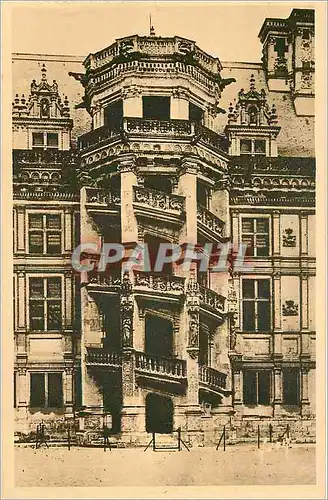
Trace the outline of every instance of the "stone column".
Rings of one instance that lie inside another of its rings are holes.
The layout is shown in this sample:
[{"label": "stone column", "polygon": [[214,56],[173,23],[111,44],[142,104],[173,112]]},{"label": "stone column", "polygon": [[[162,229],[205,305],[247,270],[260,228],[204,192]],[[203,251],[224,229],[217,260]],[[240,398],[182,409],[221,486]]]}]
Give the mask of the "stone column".
[{"label": "stone column", "polygon": [[301,395],[301,412],[302,416],[309,416],[311,411],[310,407],[309,392],[309,369],[308,365],[303,365],[301,368],[301,382],[300,386],[301,392],[300,397]]},{"label": "stone column", "polygon": [[229,208],[229,183],[228,178],[224,175],[220,181],[216,184],[215,189],[212,195],[210,206],[210,211],[214,213],[218,217],[225,223],[223,236],[227,237],[231,237],[230,219]]},{"label": "stone column", "polygon": [[72,251],[72,213],[71,209],[66,208],[64,214],[64,252],[68,252]]},{"label": "stone column", "polygon": [[274,367],[273,375],[274,379],[273,381],[274,385],[274,415],[276,415],[280,413],[282,401],[282,370],[280,365],[278,365]]},{"label": "stone column", "polygon": [[273,256],[279,256],[281,252],[280,251],[280,247],[281,241],[280,243],[281,238],[280,233],[280,212],[274,210],[273,215],[272,229],[273,235],[273,239],[272,237],[273,243]]},{"label": "stone column", "polygon": [[187,157],[182,160],[179,180],[178,193],[179,194],[185,197],[185,202],[186,222],[180,233],[180,244],[187,243],[197,243],[197,184],[198,162],[197,158],[191,157]]},{"label": "stone column", "polygon": [[300,244],[301,256],[307,256],[308,254],[308,214],[305,212],[301,212],[300,219]]},{"label": "stone column", "polygon": [[64,377],[63,385],[64,387],[64,397],[65,413],[70,414],[73,412],[73,363],[68,364],[70,365],[65,366]]},{"label": "stone column", "polygon": [[192,407],[194,406],[198,407],[199,401],[199,363],[198,359],[199,353],[199,331],[200,327],[199,312],[200,299],[199,296],[199,287],[195,273],[192,271],[187,285],[186,298],[187,330],[188,332],[187,357],[187,370],[188,382],[187,397],[188,405]]},{"label": "stone column", "polygon": [[127,154],[122,156],[121,154],[118,168],[121,174],[121,241],[124,245],[129,243],[134,244],[138,241],[138,226],[133,207],[133,196],[134,198],[133,186],[137,186],[137,178],[135,166],[135,155]]},{"label": "stone column", "polygon": [[16,231],[16,235],[15,235],[17,247],[16,246],[17,252],[18,253],[23,253],[26,251],[25,246],[25,209],[18,206],[17,211],[17,218]]}]

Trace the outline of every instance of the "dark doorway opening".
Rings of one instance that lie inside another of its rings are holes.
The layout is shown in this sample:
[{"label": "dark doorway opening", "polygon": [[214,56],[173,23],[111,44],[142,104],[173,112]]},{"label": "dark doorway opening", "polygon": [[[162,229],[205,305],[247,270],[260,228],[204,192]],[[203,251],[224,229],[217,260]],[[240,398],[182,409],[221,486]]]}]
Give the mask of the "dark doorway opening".
[{"label": "dark doorway opening", "polygon": [[146,431],[152,433],[154,432],[159,433],[164,433],[168,434],[173,432],[173,423],[174,407],[171,398],[152,393],[149,393],[146,398]]},{"label": "dark doorway opening", "polygon": [[[144,239],[144,243],[148,246],[149,257],[150,261],[150,265],[152,272],[155,272],[155,265],[156,263],[160,245],[162,243],[169,243],[169,242],[154,236],[149,235],[145,235]],[[161,271],[159,271],[159,274],[164,275],[173,275],[173,267],[172,262],[164,262]],[[168,257],[170,254],[170,249],[165,252]]]},{"label": "dark doorway opening", "polygon": [[166,120],[170,120],[170,98],[163,96],[143,96],[143,118],[147,119]]},{"label": "dark doorway opening", "polygon": [[171,181],[168,177],[164,176],[156,175],[157,176],[151,175],[153,176],[148,176],[145,178],[144,187],[152,189],[163,192],[167,194],[172,194],[172,185]]},{"label": "dark doorway opening", "polygon": [[147,315],[146,318],[145,345],[145,352],[153,356],[166,357],[173,357],[173,326],[171,321],[159,317],[154,315]]},{"label": "dark doorway opening", "polygon": [[105,108],[104,113],[104,120],[105,126],[112,130],[119,130],[122,124],[123,114],[123,102],[121,99],[110,104]]},{"label": "dark doorway opening", "polygon": [[122,388],[121,375],[118,373],[107,373],[103,375],[103,397],[104,413],[110,413],[112,417],[112,423],[111,434],[118,434],[121,430],[121,419],[122,397]]}]

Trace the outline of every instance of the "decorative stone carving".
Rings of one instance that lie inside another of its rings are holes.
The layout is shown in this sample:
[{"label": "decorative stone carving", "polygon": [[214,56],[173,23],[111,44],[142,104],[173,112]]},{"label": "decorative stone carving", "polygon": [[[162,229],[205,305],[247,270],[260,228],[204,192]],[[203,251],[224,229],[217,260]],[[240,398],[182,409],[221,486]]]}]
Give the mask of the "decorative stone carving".
[{"label": "decorative stone carving", "polygon": [[122,342],[123,348],[132,347],[133,321],[133,304],[132,285],[130,281],[129,274],[125,272],[122,282],[120,300],[121,324],[122,338]]},{"label": "decorative stone carving", "polygon": [[283,246],[286,247],[295,247],[296,245],[296,235],[293,234],[293,229],[291,228],[286,228],[283,233],[282,237],[283,241]]},{"label": "decorative stone carving", "polygon": [[288,300],[283,304],[282,309],[282,315],[285,316],[298,316],[298,304],[297,304],[292,300]]}]

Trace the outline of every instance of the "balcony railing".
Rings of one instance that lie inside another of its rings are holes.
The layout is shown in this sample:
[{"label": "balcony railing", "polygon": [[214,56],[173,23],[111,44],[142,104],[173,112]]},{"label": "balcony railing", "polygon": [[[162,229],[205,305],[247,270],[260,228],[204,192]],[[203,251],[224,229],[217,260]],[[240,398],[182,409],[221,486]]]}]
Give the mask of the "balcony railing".
[{"label": "balcony railing", "polygon": [[211,308],[217,311],[224,312],[225,301],[225,297],[219,294],[212,290],[201,285],[199,285],[200,300],[201,304]]},{"label": "balcony railing", "polygon": [[102,273],[96,273],[92,271],[88,274],[88,285],[97,285],[101,287],[103,287],[115,289],[119,290],[121,286],[121,279],[119,276],[111,275],[106,275]]},{"label": "balcony railing", "polygon": [[205,384],[210,388],[215,390],[226,389],[226,381],[227,375],[216,370],[210,367],[203,365],[199,367],[199,380]]},{"label": "balcony railing", "polygon": [[223,232],[225,223],[211,212],[201,205],[199,203],[197,206],[197,220],[201,223],[208,229],[220,236],[223,236]]},{"label": "balcony railing", "polygon": [[79,202],[80,198],[80,194],[78,193],[61,191],[55,190],[57,191],[51,191],[47,190],[43,191],[37,191],[32,189],[22,188],[14,188],[13,199],[26,200],[44,201],[53,200],[75,202]]},{"label": "balcony railing", "polygon": [[160,357],[153,356],[142,352],[135,352],[136,369],[143,372],[151,374],[157,374],[165,376],[170,376],[176,378],[186,378],[186,361],[184,360],[170,358]]},{"label": "balcony railing", "polygon": [[185,208],[185,201],[184,197],[176,195],[171,194],[167,194],[162,192],[147,188],[136,186],[134,188],[134,201],[148,206],[149,207],[161,210],[173,210],[182,213]]},{"label": "balcony railing", "polygon": [[[196,140],[201,140],[214,149],[226,152],[228,151],[228,140],[223,136],[211,130],[204,126],[188,120],[176,119],[164,120],[140,118],[136,117],[123,117],[121,123],[112,129],[107,126],[103,126],[89,132],[79,137],[79,150],[84,150],[90,147],[107,143],[114,142],[121,137],[127,138],[136,136],[163,137],[168,137],[177,139],[181,139],[190,143]],[[100,155],[95,161],[101,161]]]},{"label": "balcony railing", "polygon": [[106,351],[101,348],[91,348],[87,348],[86,361],[87,365],[94,366],[100,365],[101,366],[105,366],[120,367],[122,364],[121,354],[114,352]]},{"label": "balcony railing", "polygon": [[181,136],[189,136],[194,133],[194,123],[187,120],[174,119],[168,120],[162,120],[138,118],[125,118],[123,122],[123,126],[125,131],[129,133],[164,135]]},{"label": "balcony railing", "polygon": [[112,189],[112,190],[93,188],[86,188],[86,203],[92,205],[98,205],[106,207],[113,205],[117,205],[121,203],[120,195],[120,191]]},{"label": "balcony railing", "polygon": [[75,159],[75,153],[71,150],[66,151],[54,149],[54,150],[49,149],[45,150],[41,149],[25,150],[20,150],[16,149],[18,150],[13,150],[13,161],[14,165],[18,163],[25,164],[29,164],[33,163],[40,164],[63,164],[74,163]]},{"label": "balcony railing", "polygon": [[120,137],[121,133],[121,127],[114,128],[110,128],[107,126],[103,126],[84,134],[78,138],[78,146],[80,150],[85,149],[96,144],[99,144],[113,138]]},{"label": "balcony railing", "polygon": [[162,292],[175,292],[184,293],[184,284],[185,278],[183,277],[167,275],[158,275],[146,272],[140,271],[135,271],[135,280],[134,285],[138,287],[143,287],[152,290]]}]

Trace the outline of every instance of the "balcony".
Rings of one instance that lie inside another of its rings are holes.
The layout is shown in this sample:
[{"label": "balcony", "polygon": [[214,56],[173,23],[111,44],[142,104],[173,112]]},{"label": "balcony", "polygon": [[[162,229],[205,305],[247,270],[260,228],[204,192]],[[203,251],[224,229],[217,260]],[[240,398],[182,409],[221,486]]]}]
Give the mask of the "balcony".
[{"label": "balcony", "polygon": [[135,271],[134,292],[136,297],[146,298],[157,301],[179,302],[185,290],[185,278],[171,275],[164,275],[139,271]]},{"label": "balcony", "polygon": [[204,365],[200,365],[199,368],[199,383],[200,389],[210,393],[214,393],[222,395],[229,395],[231,391],[227,390],[226,383],[227,375],[212,368]]},{"label": "balcony", "polygon": [[86,361],[86,365],[90,367],[94,366],[101,367],[107,367],[116,369],[121,367],[122,363],[121,355],[119,353],[115,352],[106,351],[101,348],[97,348],[87,347]]},{"label": "balcony", "polygon": [[181,196],[166,193],[152,189],[134,186],[134,206],[136,215],[141,217],[152,218],[166,222],[170,222],[179,224],[183,223],[185,206],[185,198]]},{"label": "balcony", "polygon": [[225,223],[202,205],[198,204],[197,207],[197,219],[199,224],[199,228],[200,232],[202,232],[205,237],[209,237],[212,239],[219,241],[224,237],[224,231]]},{"label": "balcony", "polygon": [[135,352],[135,368],[138,384],[143,386],[156,388],[165,387],[173,392],[184,392],[186,386],[187,380],[186,361],[178,359],[153,356],[142,352]]},{"label": "balcony", "polygon": [[[190,153],[192,151],[191,146],[196,144],[202,145],[212,150],[213,161],[219,166],[220,162],[216,162],[217,154],[226,156],[228,149],[228,143],[225,137],[203,126],[187,120],[175,119],[166,120],[148,119],[135,117],[124,117],[120,125],[113,129],[103,126],[89,132],[79,137],[78,145],[83,157],[82,164],[87,164],[92,168],[106,163],[123,149],[126,153],[130,151],[130,142],[134,143],[133,151],[138,151],[139,146],[137,141],[147,138],[147,142],[151,151],[153,151],[153,144],[149,141],[153,139],[157,146],[163,141],[167,144],[174,141],[173,152],[182,152],[187,145]],[[109,147],[108,151],[105,147]]]},{"label": "balcony", "polygon": [[100,213],[104,213],[118,215],[119,211],[119,206],[121,202],[120,191],[112,189],[113,190],[94,188],[86,188],[86,208],[91,212]]},{"label": "balcony", "polygon": [[89,272],[88,275],[88,280],[87,288],[89,293],[104,293],[110,295],[116,295],[120,291],[121,287],[121,279],[119,276],[107,275],[103,274],[105,273],[101,273]]},{"label": "balcony", "polygon": [[201,313],[211,316],[213,320],[219,322],[223,319],[225,312],[225,297],[219,294],[212,290],[201,285],[199,285],[200,305]]},{"label": "balcony", "polygon": [[191,137],[195,132],[195,124],[187,120],[174,119],[168,120],[161,120],[138,118],[125,118],[123,122],[123,127],[126,132],[133,134],[164,136],[183,137]]},{"label": "balcony", "polygon": [[13,150],[13,162],[14,166],[18,164],[22,166],[26,164],[36,164],[59,165],[75,163],[75,153],[71,150],[67,150],[49,149],[45,150],[41,148],[42,149],[24,150],[18,150],[20,149]]}]

